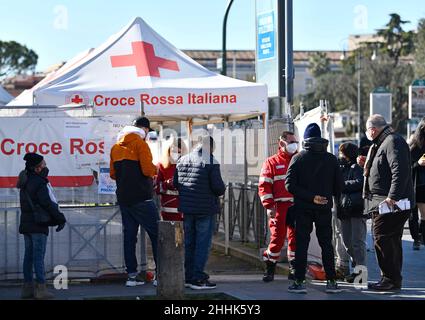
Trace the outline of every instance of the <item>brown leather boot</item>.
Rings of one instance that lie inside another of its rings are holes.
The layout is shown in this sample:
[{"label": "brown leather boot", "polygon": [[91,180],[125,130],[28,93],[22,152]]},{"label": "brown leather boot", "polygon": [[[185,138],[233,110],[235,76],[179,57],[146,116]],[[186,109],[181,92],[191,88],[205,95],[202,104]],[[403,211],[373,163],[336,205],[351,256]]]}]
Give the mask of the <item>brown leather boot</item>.
[{"label": "brown leather boot", "polygon": [[46,285],[47,284],[42,284],[36,283],[35,286],[34,294],[34,298],[38,300],[44,300],[53,299],[54,297],[54,295],[47,290]]},{"label": "brown leather boot", "polygon": [[34,298],[34,287],[33,283],[24,283],[23,287],[22,288],[21,295],[21,299],[30,299]]}]

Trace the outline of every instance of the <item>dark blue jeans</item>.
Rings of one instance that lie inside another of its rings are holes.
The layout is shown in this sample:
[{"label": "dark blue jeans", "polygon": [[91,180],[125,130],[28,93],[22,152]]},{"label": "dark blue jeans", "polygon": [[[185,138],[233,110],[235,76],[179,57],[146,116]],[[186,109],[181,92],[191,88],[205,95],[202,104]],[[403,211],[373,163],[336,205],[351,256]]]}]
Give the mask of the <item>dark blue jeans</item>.
[{"label": "dark blue jeans", "polygon": [[124,255],[126,267],[126,272],[131,276],[137,275],[137,268],[136,247],[139,224],[145,229],[151,241],[153,254],[156,267],[157,265],[157,252],[158,230],[158,225],[159,215],[155,204],[152,200],[143,202],[141,202],[131,206],[126,206],[120,205],[123,226],[124,238]]},{"label": "dark blue jeans", "polygon": [[204,271],[208,258],[212,240],[213,232],[215,224],[215,215],[184,215],[185,252],[185,281],[188,282],[202,281],[208,279],[208,275]]},{"label": "dark blue jeans", "polygon": [[33,283],[33,270],[34,268],[37,283],[44,284],[45,282],[45,273],[44,260],[46,249],[47,239],[47,235],[43,234],[24,234],[25,248],[25,252],[23,265],[24,279],[25,283]]}]

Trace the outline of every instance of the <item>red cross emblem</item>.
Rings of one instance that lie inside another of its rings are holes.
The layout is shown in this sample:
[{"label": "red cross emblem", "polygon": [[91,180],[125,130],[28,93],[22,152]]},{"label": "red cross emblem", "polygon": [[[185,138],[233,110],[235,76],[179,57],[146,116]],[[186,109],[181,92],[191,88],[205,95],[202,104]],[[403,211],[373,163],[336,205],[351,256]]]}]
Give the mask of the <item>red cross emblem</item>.
[{"label": "red cross emblem", "polygon": [[71,100],[71,102],[76,104],[80,104],[84,101],[79,95],[75,95]]},{"label": "red cross emblem", "polygon": [[66,97],[66,103],[75,104],[83,104],[87,102],[88,100],[86,96],[84,94],[80,93],[76,93]]},{"label": "red cross emblem", "polygon": [[155,77],[160,77],[159,68],[171,70],[176,71],[180,71],[178,65],[176,61],[170,60],[156,56],[155,54],[153,45],[149,43],[142,41],[132,42],[132,47],[133,53],[128,55],[111,56],[111,63],[113,68],[122,67],[135,67],[138,77],[148,76]]}]

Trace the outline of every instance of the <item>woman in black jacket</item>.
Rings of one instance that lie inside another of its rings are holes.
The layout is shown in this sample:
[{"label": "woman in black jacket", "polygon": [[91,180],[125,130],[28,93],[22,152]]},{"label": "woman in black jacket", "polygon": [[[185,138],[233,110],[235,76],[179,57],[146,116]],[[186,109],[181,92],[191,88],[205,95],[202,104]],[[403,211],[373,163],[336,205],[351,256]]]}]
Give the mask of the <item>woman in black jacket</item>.
[{"label": "woman in black jacket", "polygon": [[[51,219],[49,226],[58,225],[57,232],[63,229],[66,222],[64,215],[59,211],[59,207],[48,179],[47,180],[48,169],[42,156],[34,153],[27,153],[24,158],[26,165],[25,169],[20,173],[17,186],[20,190],[20,203],[21,211],[19,232],[24,235],[25,245],[25,254],[23,263],[24,279],[24,284],[22,292],[22,298],[25,299],[33,298],[38,299],[50,299],[54,296],[46,290],[46,286],[44,262],[47,240],[49,230],[47,225],[41,225],[35,222],[35,211],[39,206],[50,215]],[[36,276],[35,286],[33,283],[33,268]]]},{"label": "woman in black jacket", "polygon": [[[422,240],[425,241],[425,117],[420,122],[415,133],[411,139],[410,146],[412,165],[412,175],[415,189],[417,208],[414,208],[409,219],[409,225],[412,237],[414,239],[413,250],[420,250],[420,233],[422,236]],[[420,223],[418,227],[418,210],[420,214]]]},{"label": "woman in black jacket", "polygon": [[[352,261],[352,267],[361,266],[366,266],[366,236],[367,232],[366,219],[364,215],[364,205],[362,197],[363,179],[363,169],[355,162],[359,154],[359,150],[357,146],[351,143],[344,143],[339,148],[339,158],[341,171],[344,183],[340,200],[337,207],[337,215],[341,222],[342,235],[344,246]],[[347,282],[353,282],[360,272],[353,272],[346,278]]]}]

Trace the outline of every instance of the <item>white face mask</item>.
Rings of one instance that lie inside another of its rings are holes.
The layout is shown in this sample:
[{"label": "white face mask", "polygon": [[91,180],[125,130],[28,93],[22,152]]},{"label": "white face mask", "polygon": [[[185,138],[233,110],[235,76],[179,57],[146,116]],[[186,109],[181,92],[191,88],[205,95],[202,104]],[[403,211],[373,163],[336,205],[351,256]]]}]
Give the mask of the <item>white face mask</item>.
[{"label": "white face mask", "polygon": [[365,133],[366,136],[369,141],[373,141],[374,140],[370,133],[369,134],[369,130],[368,129]]},{"label": "white face mask", "polygon": [[296,143],[292,143],[288,145],[287,145],[285,149],[287,153],[292,154],[294,154],[298,149],[298,144]]}]

